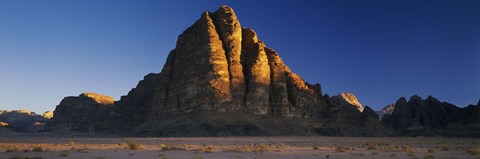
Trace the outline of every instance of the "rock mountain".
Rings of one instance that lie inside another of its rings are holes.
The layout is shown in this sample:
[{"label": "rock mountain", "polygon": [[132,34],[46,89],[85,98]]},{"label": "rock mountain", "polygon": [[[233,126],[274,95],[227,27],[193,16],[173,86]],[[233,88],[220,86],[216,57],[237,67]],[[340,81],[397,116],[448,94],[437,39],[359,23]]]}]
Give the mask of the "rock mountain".
[{"label": "rock mountain", "polygon": [[48,123],[46,130],[69,131],[77,131],[86,132],[93,130],[92,125],[98,122],[104,121],[108,115],[108,113],[112,111],[114,100],[112,97],[94,93],[83,93],[78,96],[65,97],[56,108],[53,113],[54,115]]},{"label": "rock mountain", "polygon": [[431,96],[424,99],[418,96],[412,96],[408,101],[403,97],[397,100],[393,111],[390,115],[386,115],[381,119],[387,124],[392,125],[394,129],[402,135],[411,136],[433,136],[437,135],[448,136],[461,136],[480,137],[480,102],[476,105],[470,105],[464,108],[460,108],[452,104],[445,102],[441,102],[437,99]]},{"label": "rock mountain", "polygon": [[44,126],[49,120],[53,115],[51,111],[48,111],[41,115],[37,114],[36,113],[29,110],[0,110],[0,127],[7,127],[13,130],[21,132],[37,132],[43,130],[44,130]]},{"label": "rock mountain", "polygon": [[[422,134],[415,131],[419,130],[423,132],[427,129],[434,134],[457,136],[474,136],[480,132],[478,125],[480,121],[480,103],[466,108],[459,108],[447,103],[440,102],[432,97],[423,100],[418,97],[412,97],[408,102],[402,97],[392,109],[386,109],[379,121],[379,115],[368,106],[363,107],[352,93],[342,93],[332,97],[322,93],[320,84],[309,84],[287,67],[278,53],[261,41],[253,29],[243,27],[232,8],[224,5],[214,12],[204,12],[196,22],[179,35],[176,46],[169,54],[161,72],[148,74],[128,94],[115,102],[112,97],[91,93],[84,93],[79,96],[64,98],[54,111],[54,116],[47,125],[48,130],[67,132],[73,131],[88,132],[102,132],[141,136],[196,136],[267,135],[319,135],[342,136],[374,136]],[[445,131],[452,128],[460,128],[466,131]]]},{"label": "rock mountain", "polygon": [[[334,104],[322,94],[320,84],[310,85],[287,67],[277,52],[260,40],[253,29],[242,27],[233,9],[227,6],[223,6],[215,12],[204,12],[198,20],[178,37],[176,47],[170,52],[161,72],[148,74],[125,96],[111,106],[110,100],[105,104],[88,99],[83,95],[65,98],[56,108],[50,129],[111,132],[130,132],[137,135],[152,136],[214,136],[237,135],[291,135],[318,134],[363,136],[385,134],[384,128],[380,121],[370,119],[379,117],[372,111],[364,111],[354,96],[350,94],[338,98],[348,103]],[[367,131],[373,127],[381,129],[373,133]]]}]

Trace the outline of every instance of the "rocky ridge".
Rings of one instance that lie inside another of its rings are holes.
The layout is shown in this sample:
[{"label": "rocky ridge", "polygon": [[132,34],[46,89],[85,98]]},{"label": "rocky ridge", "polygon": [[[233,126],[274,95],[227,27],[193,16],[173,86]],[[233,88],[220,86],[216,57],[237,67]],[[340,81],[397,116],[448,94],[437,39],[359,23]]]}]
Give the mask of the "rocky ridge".
[{"label": "rocky ridge", "polygon": [[383,118],[383,116],[387,115],[391,115],[395,108],[395,103],[391,103],[393,104],[390,104],[382,108],[381,110],[375,112],[379,115],[380,120],[384,119]]},{"label": "rocky ridge", "polygon": [[[92,126],[97,122],[104,121],[113,107],[114,99],[111,97],[99,94],[93,93],[83,93],[78,96],[65,97],[56,108],[53,113],[54,115],[51,119],[47,124],[47,130],[51,130],[65,132],[75,131],[82,132],[89,132],[92,130]],[[46,115],[50,115],[47,112]]]},{"label": "rocky ridge", "polygon": [[330,101],[336,105],[343,106],[352,106],[359,110],[361,112],[363,112],[364,109],[362,105],[358,100],[354,94],[352,93],[341,93],[336,96],[332,96],[330,99]]},{"label": "rocky ridge", "polygon": [[45,118],[44,116],[36,114],[36,113],[29,110],[0,110],[0,127],[7,127],[16,131],[23,132],[37,132],[43,130],[44,128],[45,123],[48,122],[48,118]]},{"label": "rocky ridge", "polygon": [[354,136],[423,135],[475,136],[480,131],[475,125],[480,123],[480,104],[459,108],[448,103],[440,102],[432,97],[423,100],[416,95],[408,101],[404,98],[381,112],[380,116],[368,106],[363,107],[353,93],[343,93],[332,97],[322,93],[320,84],[309,84],[288,68],[275,50],[268,48],[253,29],[242,27],[233,9],[227,6],[223,6],[215,12],[204,12],[198,20],[178,37],[176,46],[169,54],[161,72],[148,74],[128,94],[116,102],[110,97],[93,93],[85,93],[75,97],[65,97],[54,111],[54,116],[47,125],[48,130],[64,131],[97,132],[119,133],[138,136],[203,136],[300,135]]},{"label": "rocky ridge", "polygon": [[[328,115],[332,111],[343,111],[345,116],[356,116],[346,119],[338,118],[332,122],[350,121],[345,123],[352,135],[362,135],[353,129],[364,121],[361,111],[351,111],[327,102],[322,93],[320,84],[311,85],[306,83],[303,79],[288,68],[275,50],[267,47],[265,43],[258,38],[257,34],[253,29],[242,27],[233,9],[227,6],[223,6],[215,12],[204,12],[198,20],[178,37],[176,47],[171,51],[161,72],[147,75],[137,86],[115,103],[115,108],[107,120],[96,127],[97,130],[109,130],[116,129],[133,130],[136,134],[171,136],[184,136],[204,134],[224,135],[235,134],[243,135],[264,134],[297,134],[316,133],[326,131],[334,135],[340,135],[334,123],[329,123]],[[349,101],[358,109],[359,102],[347,95]],[[287,125],[283,131],[278,120]],[[317,129],[320,124],[330,125]],[[185,134],[173,134],[177,131]],[[159,130],[151,130],[152,126]],[[231,116],[237,116],[232,120]]]},{"label": "rocky ridge", "polygon": [[480,137],[480,123],[478,119],[480,116],[480,104],[470,106],[463,108],[458,107],[452,104],[445,102],[441,102],[437,99],[429,95],[425,100],[418,96],[412,96],[408,101],[403,97],[398,100],[395,104],[395,108],[391,115],[387,115],[381,120],[391,125],[403,135],[411,136],[426,135],[461,136],[465,136]]}]

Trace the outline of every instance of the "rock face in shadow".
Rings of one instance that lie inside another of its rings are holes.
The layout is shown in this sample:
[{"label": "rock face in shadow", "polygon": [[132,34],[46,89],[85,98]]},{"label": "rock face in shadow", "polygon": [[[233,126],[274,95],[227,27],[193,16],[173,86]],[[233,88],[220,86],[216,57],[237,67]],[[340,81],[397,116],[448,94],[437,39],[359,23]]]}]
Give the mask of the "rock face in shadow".
[{"label": "rock face in shadow", "polygon": [[93,125],[97,122],[104,121],[113,106],[115,100],[111,97],[94,93],[83,93],[78,96],[65,97],[56,108],[51,119],[47,124],[47,129],[56,131],[65,132],[75,131],[82,132],[89,132],[93,129]]},{"label": "rock face in shadow", "polygon": [[385,115],[391,115],[393,112],[395,108],[395,103],[391,103],[393,104],[390,104],[386,106],[380,110],[376,112],[378,115],[381,121]]},{"label": "rock face in shadow", "polygon": [[477,105],[470,105],[463,109],[464,114],[466,114],[466,118],[464,119],[464,123],[471,124],[476,124],[476,125],[480,124],[480,99]]},{"label": "rock face in shadow", "polygon": [[[320,84],[313,85],[306,83],[303,79],[288,68],[275,50],[268,48],[253,29],[242,27],[233,9],[227,6],[223,6],[215,12],[204,12],[198,20],[178,37],[176,47],[171,51],[161,72],[147,75],[137,86],[115,103],[115,107],[106,120],[98,124],[95,129],[99,131],[132,131],[137,134],[163,136],[190,136],[210,134],[223,135],[234,135],[303,134],[316,133],[315,128],[328,123],[329,111],[338,111],[345,112],[335,120],[346,124],[350,128],[360,127],[356,122],[363,122],[362,107],[355,98],[346,94],[345,98],[353,105],[352,109],[334,106],[326,101],[322,94]],[[359,136],[363,134],[351,130],[350,134]],[[354,122],[344,122],[359,119]],[[337,136],[342,133],[332,133]]]},{"label": "rock face in shadow", "polygon": [[45,123],[48,122],[49,118],[45,118],[44,116],[40,115],[28,110],[0,110],[0,127],[7,127],[15,131],[22,132],[37,132],[43,130],[44,128]]},{"label": "rock face in shadow", "polygon": [[316,124],[321,124],[314,129],[319,134],[329,136],[382,136],[389,135],[390,128],[379,120],[378,121],[378,116],[370,107],[366,106],[362,112],[355,106],[346,102],[338,96],[329,97],[327,94],[324,98],[326,98],[329,106],[328,109],[322,112],[322,117],[321,121]]},{"label": "rock face in shadow", "polygon": [[395,108],[391,115],[386,115],[383,119],[386,123],[391,124],[396,130],[400,130],[403,135],[409,135],[413,136],[422,135],[434,135],[457,136],[480,136],[480,128],[476,119],[478,114],[475,110],[479,109],[479,105],[472,105],[464,108],[460,108],[452,104],[445,102],[441,102],[437,99],[430,96],[424,100],[418,96],[412,96],[408,101],[402,97],[395,104]]}]

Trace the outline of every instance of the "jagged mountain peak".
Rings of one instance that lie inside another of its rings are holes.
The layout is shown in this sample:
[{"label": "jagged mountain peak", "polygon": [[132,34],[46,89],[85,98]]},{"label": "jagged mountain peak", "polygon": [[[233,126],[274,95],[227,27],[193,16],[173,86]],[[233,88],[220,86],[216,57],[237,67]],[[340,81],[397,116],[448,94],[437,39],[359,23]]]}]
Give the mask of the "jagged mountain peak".
[{"label": "jagged mountain peak", "polygon": [[335,97],[337,97],[348,104],[349,105],[353,106],[359,110],[361,112],[363,112],[364,109],[362,105],[358,100],[357,98],[353,93],[343,92],[344,93],[340,93]]}]

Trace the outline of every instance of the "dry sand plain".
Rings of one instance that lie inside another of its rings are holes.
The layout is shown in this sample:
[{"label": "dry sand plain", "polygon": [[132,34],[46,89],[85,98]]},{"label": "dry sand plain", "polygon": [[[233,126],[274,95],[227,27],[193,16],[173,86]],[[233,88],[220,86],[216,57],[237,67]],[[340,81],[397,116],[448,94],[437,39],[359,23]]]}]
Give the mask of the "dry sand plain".
[{"label": "dry sand plain", "polygon": [[421,159],[433,158],[437,159],[442,158],[480,158],[480,139],[464,138],[429,138],[425,137],[413,138],[378,138],[356,137],[232,137],[204,137],[182,138],[114,138],[79,136],[71,137],[63,135],[53,136],[46,136],[17,134],[12,136],[0,136],[0,159],[17,159],[24,158],[47,159],[51,158],[102,159],[134,158],[145,159],[209,159],[213,158],[232,159],[240,158],[247,159],[284,159],[288,158],[295,159],[342,158],[374,158],[383,159],[404,158],[408,159],[417,158]]}]

